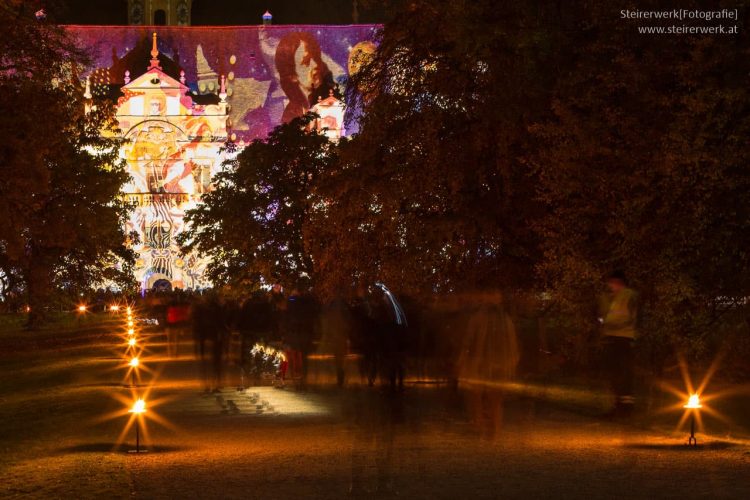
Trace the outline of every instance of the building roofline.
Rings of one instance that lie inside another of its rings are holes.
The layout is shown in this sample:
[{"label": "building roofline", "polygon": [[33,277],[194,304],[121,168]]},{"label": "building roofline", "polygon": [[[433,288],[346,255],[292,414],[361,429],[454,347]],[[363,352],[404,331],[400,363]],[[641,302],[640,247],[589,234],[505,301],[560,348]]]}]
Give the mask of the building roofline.
[{"label": "building roofline", "polygon": [[155,30],[182,30],[215,29],[219,30],[252,29],[260,29],[269,30],[295,28],[336,28],[347,27],[351,28],[356,27],[372,27],[376,28],[383,27],[383,24],[283,24],[265,25],[259,24],[222,26],[212,25],[186,26],[165,26],[143,25],[91,25],[69,24],[59,25],[64,28],[87,29],[116,28],[142,29]]}]

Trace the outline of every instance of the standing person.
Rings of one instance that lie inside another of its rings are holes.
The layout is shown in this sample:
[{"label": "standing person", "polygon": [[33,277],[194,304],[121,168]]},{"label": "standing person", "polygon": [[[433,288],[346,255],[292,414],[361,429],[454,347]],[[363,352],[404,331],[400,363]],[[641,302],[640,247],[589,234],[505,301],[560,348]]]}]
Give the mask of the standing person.
[{"label": "standing person", "polygon": [[635,291],[628,287],[624,273],[620,271],[615,271],[608,276],[607,283],[609,294],[602,303],[601,315],[599,320],[602,325],[602,333],[604,348],[604,359],[615,401],[613,409],[605,415],[608,417],[626,417],[632,414],[635,401],[633,390],[634,368],[634,345],[638,310],[637,305],[637,295]]}]

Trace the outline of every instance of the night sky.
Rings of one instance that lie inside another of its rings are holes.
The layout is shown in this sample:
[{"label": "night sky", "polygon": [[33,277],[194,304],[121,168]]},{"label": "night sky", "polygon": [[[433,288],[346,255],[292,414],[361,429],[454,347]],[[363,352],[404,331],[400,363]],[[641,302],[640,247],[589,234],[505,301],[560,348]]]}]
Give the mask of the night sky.
[{"label": "night sky", "polygon": [[[263,12],[268,8],[274,16],[273,24],[351,24],[353,20],[353,0],[193,0],[192,25],[243,25],[260,24]],[[108,25],[127,25],[127,0],[67,0],[68,7],[52,14],[63,24]],[[386,13],[384,8],[364,8],[359,1],[359,23],[379,23],[384,21]],[[42,6],[46,6],[44,1],[35,0]]]}]

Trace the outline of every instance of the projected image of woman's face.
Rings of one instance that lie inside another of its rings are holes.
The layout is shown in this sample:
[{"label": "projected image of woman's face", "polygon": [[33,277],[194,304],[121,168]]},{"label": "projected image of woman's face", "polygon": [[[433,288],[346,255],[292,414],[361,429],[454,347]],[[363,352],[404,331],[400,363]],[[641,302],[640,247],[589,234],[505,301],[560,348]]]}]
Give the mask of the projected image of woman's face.
[{"label": "projected image of woman's face", "polygon": [[295,65],[298,81],[303,92],[308,94],[320,84],[319,65],[313,57],[308,49],[307,43],[302,41],[295,52]]},{"label": "projected image of woman's face", "polygon": [[302,42],[297,48],[295,52],[295,68],[299,84],[303,91],[307,93],[311,90],[312,86],[311,67],[310,69],[311,57],[304,42]]}]

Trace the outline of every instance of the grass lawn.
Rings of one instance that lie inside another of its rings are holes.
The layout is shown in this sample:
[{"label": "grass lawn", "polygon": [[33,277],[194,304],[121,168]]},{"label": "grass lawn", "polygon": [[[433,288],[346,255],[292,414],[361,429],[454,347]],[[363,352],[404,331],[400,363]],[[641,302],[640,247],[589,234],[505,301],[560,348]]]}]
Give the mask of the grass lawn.
[{"label": "grass lawn", "polygon": [[117,497],[120,491],[123,497],[130,497],[130,481],[124,462],[127,457],[103,448],[97,453],[85,452],[87,445],[111,442],[121,427],[121,423],[97,423],[98,419],[118,405],[113,399],[102,396],[102,385],[114,376],[107,353],[113,343],[117,325],[106,316],[92,316],[79,323],[75,318],[60,317],[40,331],[31,332],[22,330],[23,319],[4,317],[0,332],[0,440],[3,452],[0,456],[0,497],[66,498]]}]

